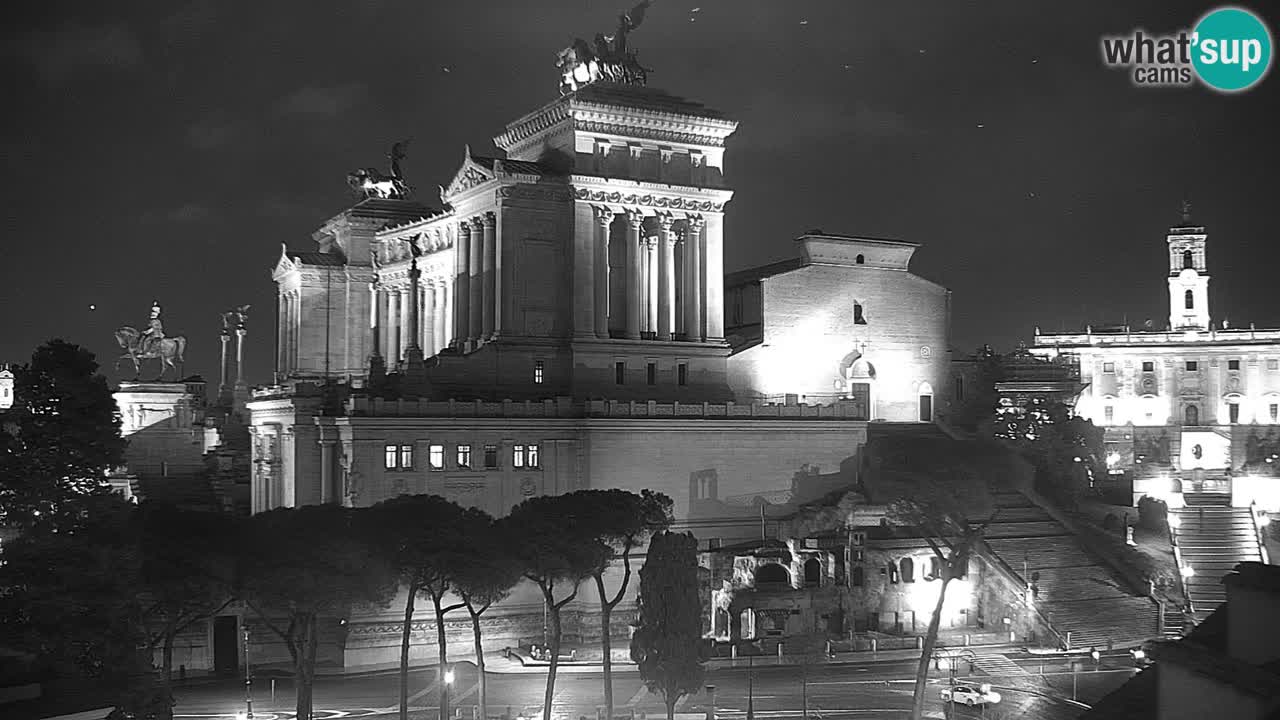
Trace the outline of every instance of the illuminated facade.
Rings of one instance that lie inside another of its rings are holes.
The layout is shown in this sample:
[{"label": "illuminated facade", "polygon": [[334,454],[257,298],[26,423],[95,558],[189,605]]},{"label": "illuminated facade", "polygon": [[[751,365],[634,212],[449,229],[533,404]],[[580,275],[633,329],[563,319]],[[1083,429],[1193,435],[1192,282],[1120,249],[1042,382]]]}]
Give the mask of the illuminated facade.
[{"label": "illuminated facade", "polygon": [[1169,329],[1089,328],[1082,334],[1036,334],[1032,352],[1051,359],[1068,352],[1079,358],[1080,382],[1087,385],[1076,406],[1077,412],[1105,429],[1109,464],[1113,471],[1138,470],[1135,493],[1146,479],[1163,494],[1203,491],[1229,492],[1233,475],[1263,471],[1270,474],[1273,457],[1280,448],[1280,330],[1229,327],[1212,322],[1209,301],[1205,227],[1193,225],[1184,213],[1183,222],[1168,231]]}]

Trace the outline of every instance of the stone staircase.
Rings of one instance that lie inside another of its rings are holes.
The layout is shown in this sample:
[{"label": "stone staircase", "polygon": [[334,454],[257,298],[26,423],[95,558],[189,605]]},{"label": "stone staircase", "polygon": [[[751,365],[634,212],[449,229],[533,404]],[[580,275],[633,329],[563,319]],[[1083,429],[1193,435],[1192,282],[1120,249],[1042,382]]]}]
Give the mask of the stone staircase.
[{"label": "stone staircase", "polygon": [[1239,563],[1247,561],[1261,562],[1261,553],[1249,508],[1235,508],[1230,506],[1228,496],[1204,493],[1189,493],[1184,496],[1188,507],[1170,512],[1179,519],[1179,526],[1175,533],[1183,565],[1192,567],[1194,574],[1184,581],[1197,624],[1225,602],[1226,596],[1221,579]]},{"label": "stone staircase", "polygon": [[190,510],[214,512],[224,511],[224,506],[209,480],[204,476],[186,477],[140,478],[135,491],[142,501],[155,501]]},{"label": "stone staircase", "polygon": [[987,534],[987,544],[1006,564],[1034,586],[1037,609],[1065,639],[1069,634],[1072,648],[1107,647],[1109,642],[1117,646],[1136,644],[1160,634],[1158,608],[1150,599],[1134,595],[1117,579],[1109,567],[1097,559],[1059,522],[1021,493],[1003,492],[996,494],[995,501],[999,511]]}]

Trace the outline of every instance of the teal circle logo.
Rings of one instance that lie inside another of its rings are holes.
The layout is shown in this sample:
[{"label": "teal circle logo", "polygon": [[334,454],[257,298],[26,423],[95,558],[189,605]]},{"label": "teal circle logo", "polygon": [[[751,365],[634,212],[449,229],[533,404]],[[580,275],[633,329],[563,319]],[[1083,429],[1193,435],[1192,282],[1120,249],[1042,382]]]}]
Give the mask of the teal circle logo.
[{"label": "teal circle logo", "polygon": [[1195,27],[1192,42],[1192,63],[1201,80],[1211,88],[1224,92],[1235,92],[1248,89],[1260,81],[1267,73],[1272,60],[1272,38],[1266,25],[1254,13],[1239,8],[1227,7],[1217,9],[1204,16]]}]

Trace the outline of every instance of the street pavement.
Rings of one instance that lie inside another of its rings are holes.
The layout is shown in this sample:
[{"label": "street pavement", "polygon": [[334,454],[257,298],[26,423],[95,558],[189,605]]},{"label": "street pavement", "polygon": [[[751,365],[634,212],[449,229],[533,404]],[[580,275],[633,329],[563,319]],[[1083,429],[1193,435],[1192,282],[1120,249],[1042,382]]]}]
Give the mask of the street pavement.
[{"label": "street pavement", "polygon": [[[819,720],[834,718],[903,718],[911,707],[915,660],[859,658],[865,662],[802,666],[758,665],[745,659],[710,669],[704,683],[713,686],[716,716],[725,720],[746,720],[749,693],[754,716],[763,720],[806,717]],[[1105,658],[1097,667],[1087,657],[1074,673],[1069,659],[1057,656],[1034,657],[1013,653],[983,652],[971,673],[964,662],[957,670],[956,682],[989,683],[1004,696],[1001,703],[985,708],[948,707],[938,694],[950,681],[948,670],[932,670],[926,706],[932,718],[952,718],[1074,720],[1090,704],[1134,675],[1132,662],[1121,656]],[[394,716],[398,713],[399,673],[391,671],[368,676],[317,676],[314,698],[319,720]],[[230,720],[247,708],[243,680],[226,680],[177,688],[176,717],[193,720]],[[488,715],[533,719],[540,713],[546,679],[542,672],[488,673]],[[600,668],[570,667],[558,672],[552,716],[572,720],[585,716],[593,720],[603,700]],[[614,675],[615,714],[664,717],[662,699],[646,691],[634,669],[624,665]],[[272,698],[270,680],[258,678],[253,685],[254,720],[292,720],[294,700],[292,680],[276,679]],[[413,720],[437,720],[439,709],[439,689],[434,668],[415,668],[410,671],[410,704]],[[474,719],[478,688],[476,668],[462,662],[455,666],[455,681],[450,687],[450,705],[466,720]],[[677,713],[706,713],[712,706],[712,693],[705,691],[680,700]]]}]

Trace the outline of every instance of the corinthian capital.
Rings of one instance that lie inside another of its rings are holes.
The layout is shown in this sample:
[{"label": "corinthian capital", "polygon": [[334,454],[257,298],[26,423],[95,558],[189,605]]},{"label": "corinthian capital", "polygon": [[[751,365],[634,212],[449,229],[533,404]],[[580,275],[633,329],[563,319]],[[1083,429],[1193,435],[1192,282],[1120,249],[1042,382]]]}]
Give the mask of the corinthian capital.
[{"label": "corinthian capital", "polygon": [[598,224],[607,229],[612,223],[616,215],[612,209],[605,206],[592,205],[593,217]]},{"label": "corinthian capital", "polygon": [[480,217],[480,222],[485,229],[493,229],[496,224],[496,215],[492,212],[484,212]]},{"label": "corinthian capital", "polygon": [[671,233],[676,218],[669,212],[659,212],[656,216],[660,227],[664,233]]},{"label": "corinthian capital", "polygon": [[638,209],[632,209],[630,208],[623,211],[631,228],[635,230],[639,230],[642,227],[645,217],[644,213]]},{"label": "corinthian capital", "polygon": [[705,226],[705,218],[699,214],[691,214],[686,217],[686,221],[690,232],[698,232]]}]

